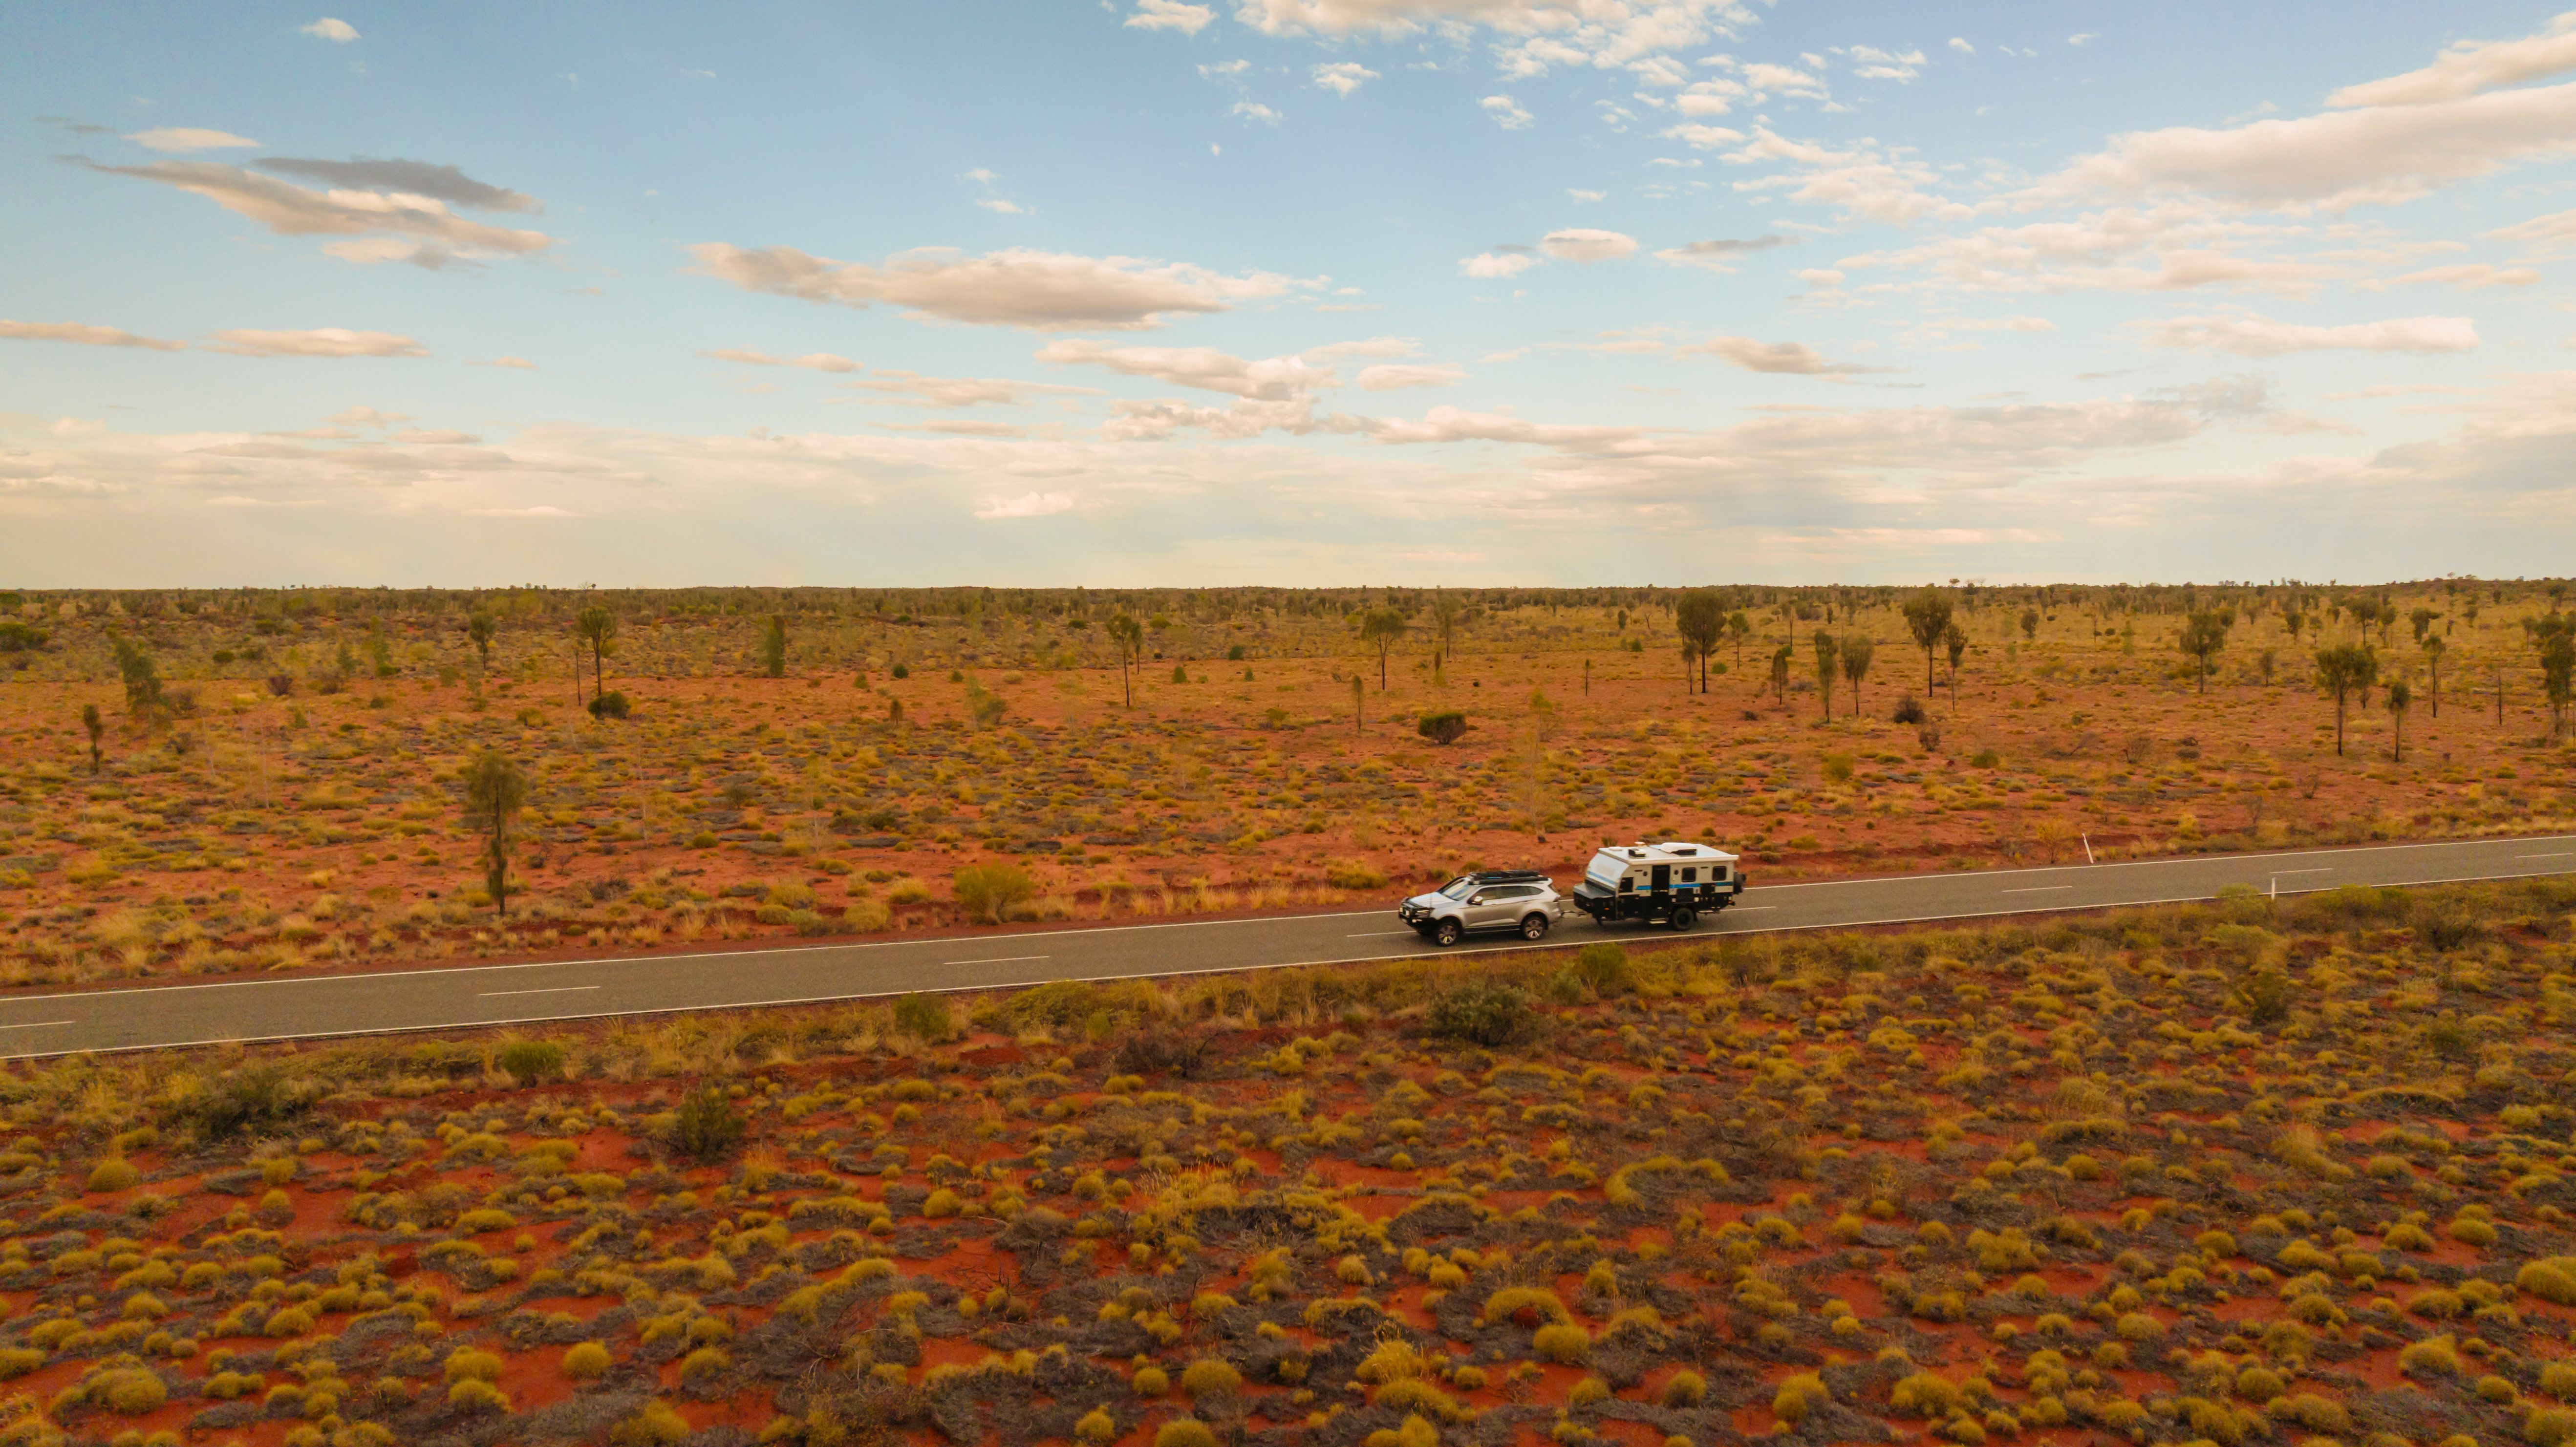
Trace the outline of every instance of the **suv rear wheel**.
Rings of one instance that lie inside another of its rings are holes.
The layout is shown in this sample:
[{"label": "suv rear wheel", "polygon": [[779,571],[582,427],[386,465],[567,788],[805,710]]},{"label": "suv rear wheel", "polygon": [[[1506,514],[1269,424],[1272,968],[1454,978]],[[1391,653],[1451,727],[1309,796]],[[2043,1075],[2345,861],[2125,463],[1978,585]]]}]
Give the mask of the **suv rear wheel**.
[{"label": "suv rear wheel", "polygon": [[1437,945],[1445,947],[1456,945],[1464,933],[1460,924],[1456,919],[1444,919],[1439,922],[1432,936]]},{"label": "suv rear wheel", "polygon": [[1522,921],[1520,931],[1525,939],[1536,941],[1544,938],[1549,928],[1549,921],[1544,914],[1532,913]]}]

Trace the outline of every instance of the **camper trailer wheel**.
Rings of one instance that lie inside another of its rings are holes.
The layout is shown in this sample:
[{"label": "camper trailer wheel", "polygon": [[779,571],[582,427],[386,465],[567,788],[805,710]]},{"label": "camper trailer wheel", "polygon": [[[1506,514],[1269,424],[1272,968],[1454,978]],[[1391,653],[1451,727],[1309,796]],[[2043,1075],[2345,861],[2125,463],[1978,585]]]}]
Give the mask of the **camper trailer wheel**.
[{"label": "camper trailer wheel", "polygon": [[1677,931],[1685,931],[1691,928],[1695,922],[1695,913],[1691,908],[1676,908],[1671,915],[1671,928]]}]

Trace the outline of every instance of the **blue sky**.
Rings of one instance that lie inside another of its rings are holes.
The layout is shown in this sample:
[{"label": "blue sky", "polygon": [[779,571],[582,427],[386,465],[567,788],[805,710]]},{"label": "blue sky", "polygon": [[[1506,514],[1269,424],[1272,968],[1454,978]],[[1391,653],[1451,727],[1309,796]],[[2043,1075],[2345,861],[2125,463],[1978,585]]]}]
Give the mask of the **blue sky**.
[{"label": "blue sky", "polygon": [[2576,514],[2564,249],[2576,235],[2576,24],[2530,6],[1872,6],[1605,0],[1138,0],[1048,6],[354,7],[15,7],[0,12],[0,186],[0,585],[286,583],[1512,583],[2187,579],[2561,573]]}]

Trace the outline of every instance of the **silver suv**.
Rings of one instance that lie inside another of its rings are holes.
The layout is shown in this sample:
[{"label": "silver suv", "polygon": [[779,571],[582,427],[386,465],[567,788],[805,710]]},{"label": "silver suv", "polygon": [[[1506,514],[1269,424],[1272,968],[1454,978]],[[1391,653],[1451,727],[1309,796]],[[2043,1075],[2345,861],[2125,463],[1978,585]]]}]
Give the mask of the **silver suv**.
[{"label": "silver suv", "polygon": [[1544,938],[1552,924],[1563,916],[1564,906],[1547,875],[1534,871],[1486,871],[1459,876],[1432,892],[1408,899],[1399,907],[1399,917],[1423,937],[1442,946],[1454,945],[1469,931],[1516,931],[1531,942]]}]

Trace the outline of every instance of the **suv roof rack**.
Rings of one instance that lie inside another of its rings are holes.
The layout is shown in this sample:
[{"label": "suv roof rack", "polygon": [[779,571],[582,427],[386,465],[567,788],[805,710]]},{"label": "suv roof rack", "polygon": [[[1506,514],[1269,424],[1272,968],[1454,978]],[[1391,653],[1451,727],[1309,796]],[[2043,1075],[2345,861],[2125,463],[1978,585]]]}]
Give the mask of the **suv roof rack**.
[{"label": "suv roof rack", "polygon": [[1528,870],[1492,870],[1471,872],[1464,876],[1478,884],[1545,882],[1550,878],[1544,871]]}]

